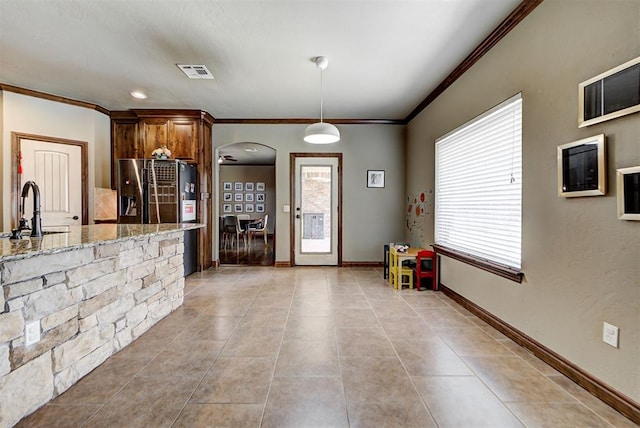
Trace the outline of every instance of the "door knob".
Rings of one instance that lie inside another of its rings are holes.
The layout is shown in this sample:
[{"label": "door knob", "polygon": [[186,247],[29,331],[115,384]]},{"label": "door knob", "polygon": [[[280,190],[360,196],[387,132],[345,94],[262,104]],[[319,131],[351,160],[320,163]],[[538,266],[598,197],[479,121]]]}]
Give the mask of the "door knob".
[{"label": "door knob", "polygon": [[80,218],[76,215],[72,216],[74,217],[65,217],[69,219],[70,218],[74,220],[78,220]]},{"label": "door knob", "polygon": [[296,217],[298,219],[300,219],[301,218],[299,214],[297,214]]}]

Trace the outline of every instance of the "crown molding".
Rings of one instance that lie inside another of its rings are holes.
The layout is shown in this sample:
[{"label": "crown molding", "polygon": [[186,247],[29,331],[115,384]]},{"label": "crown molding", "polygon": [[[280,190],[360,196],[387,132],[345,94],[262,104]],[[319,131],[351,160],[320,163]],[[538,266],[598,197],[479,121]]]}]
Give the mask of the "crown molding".
[{"label": "crown molding", "polygon": [[65,97],[49,94],[42,92],[6,84],[0,82],[0,90],[38,98],[62,103],[86,108],[97,111],[110,117],[110,111],[103,107],[96,104],[80,101]]}]

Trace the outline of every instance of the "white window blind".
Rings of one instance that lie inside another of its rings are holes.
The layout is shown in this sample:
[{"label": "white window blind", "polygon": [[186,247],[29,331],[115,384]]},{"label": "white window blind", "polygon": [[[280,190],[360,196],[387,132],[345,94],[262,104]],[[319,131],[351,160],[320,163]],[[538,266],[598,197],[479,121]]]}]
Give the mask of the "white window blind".
[{"label": "white window blind", "polygon": [[522,126],[522,100],[520,93],[437,140],[436,141],[435,244],[520,270],[521,264]]}]

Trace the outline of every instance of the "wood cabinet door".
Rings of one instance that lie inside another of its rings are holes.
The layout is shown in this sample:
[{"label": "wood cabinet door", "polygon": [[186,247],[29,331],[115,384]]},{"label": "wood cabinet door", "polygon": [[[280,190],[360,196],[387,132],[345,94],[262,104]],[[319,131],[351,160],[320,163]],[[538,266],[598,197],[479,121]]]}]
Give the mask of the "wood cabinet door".
[{"label": "wood cabinet door", "polygon": [[117,160],[125,158],[139,158],[140,145],[138,138],[138,123],[137,120],[133,122],[120,122],[112,121],[112,189],[116,189],[117,164],[118,164]]},{"label": "wood cabinet door", "polygon": [[166,146],[172,151],[172,157],[174,157],[173,150],[169,143],[169,119],[145,119],[140,123],[142,124],[143,152],[139,154],[141,158],[152,158],[152,150]]},{"label": "wood cabinet door", "polygon": [[180,159],[192,162],[198,162],[198,131],[197,122],[194,120],[170,120],[169,125],[168,147],[172,153],[172,158]]}]

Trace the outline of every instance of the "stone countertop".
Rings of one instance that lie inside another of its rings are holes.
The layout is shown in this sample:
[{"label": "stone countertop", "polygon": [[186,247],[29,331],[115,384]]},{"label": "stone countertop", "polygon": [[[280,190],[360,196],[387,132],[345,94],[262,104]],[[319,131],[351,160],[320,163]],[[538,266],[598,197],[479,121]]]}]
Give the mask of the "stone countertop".
[{"label": "stone countertop", "polygon": [[[149,235],[155,235],[201,228],[203,225],[195,223],[171,224],[103,224],[80,226],[72,226],[64,227],[65,232],[45,235],[41,238],[31,238],[23,236],[20,240],[9,240],[10,233],[3,233],[0,237],[0,262],[10,261],[32,257],[43,254],[51,254],[94,246],[103,243],[121,241]],[[57,229],[44,227],[45,232]]]}]

